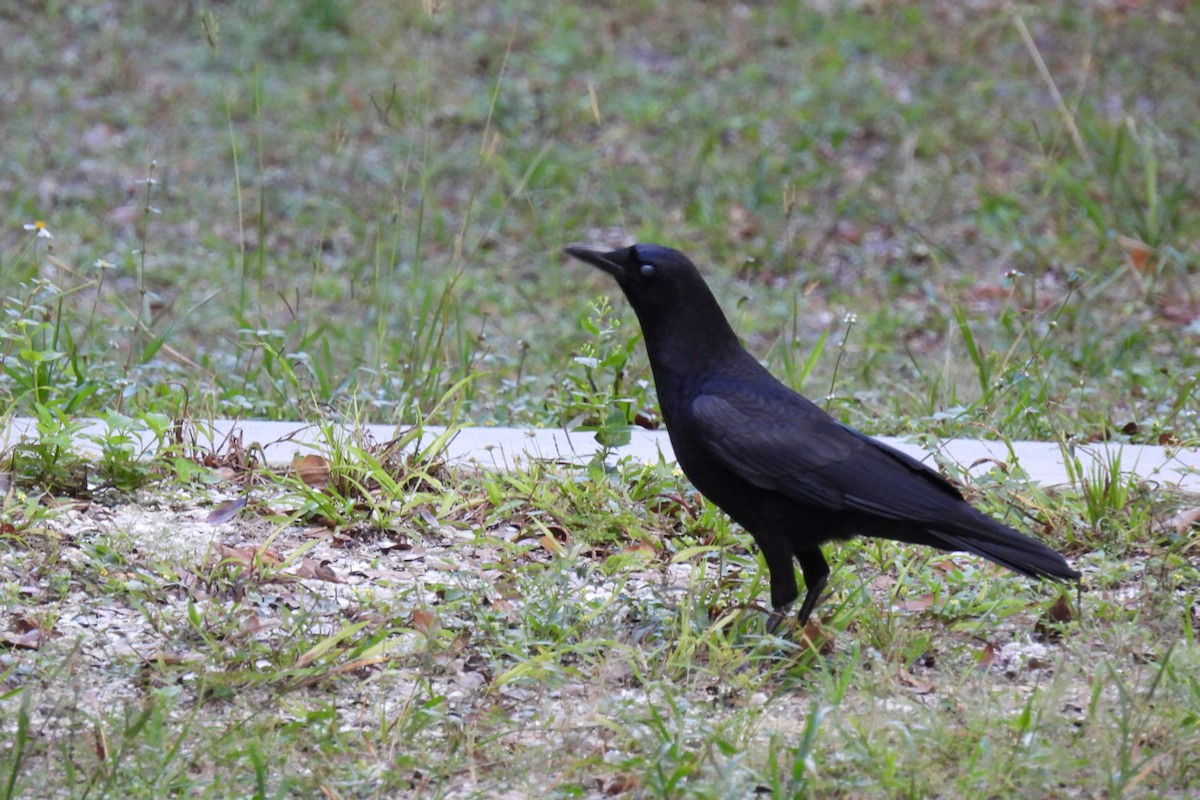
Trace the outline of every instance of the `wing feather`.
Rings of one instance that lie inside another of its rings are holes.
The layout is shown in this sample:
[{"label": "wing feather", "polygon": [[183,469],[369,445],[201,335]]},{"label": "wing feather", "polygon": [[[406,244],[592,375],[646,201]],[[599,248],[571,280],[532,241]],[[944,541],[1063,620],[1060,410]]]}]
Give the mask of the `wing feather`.
[{"label": "wing feather", "polygon": [[[782,385],[769,391],[732,382],[711,382],[704,385],[691,404],[696,435],[722,463],[756,486],[785,494],[796,501],[828,510],[852,510],[888,518],[933,521],[957,506],[962,495],[939,474],[912,457],[841,424],[806,399]],[[930,485],[941,491],[928,492]]]}]

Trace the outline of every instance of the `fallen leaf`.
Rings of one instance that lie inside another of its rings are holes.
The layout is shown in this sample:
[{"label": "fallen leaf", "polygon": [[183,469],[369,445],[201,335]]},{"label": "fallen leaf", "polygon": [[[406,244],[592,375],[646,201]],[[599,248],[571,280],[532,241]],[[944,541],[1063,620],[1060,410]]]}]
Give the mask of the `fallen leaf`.
[{"label": "fallen leaf", "polygon": [[391,550],[411,550],[414,546],[412,542],[407,540],[400,540],[396,541],[390,540],[383,540],[377,544],[378,549],[385,552]]},{"label": "fallen leaf", "polygon": [[1073,614],[1065,594],[1063,594],[1058,599],[1048,610],[1046,614],[1046,618],[1055,623],[1063,624],[1073,620]]},{"label": "fallen leaf", "polygon": [[251,546],[243,547],[234,547],[216,543],[214,548],[218,555],[220,561],[228,561],[240,564],[252,570],[257,565],[273,566],[282,563],[282,558],[278,552],[271,548],[260,548]]},{"label": "fallen leaf", "polygon": [[427,634],[437,629],[437,619],[434,613],[428,610],[422,609],[413,609],[411,623],[418,632]]},{"label": "fallen leaf", "polygon": [[811,620],[805,625],[799,641],[821,655],[827,655],[833,651],[834,645],[834,637],[815,620]]},{"label": "fallen leaf", "polygon": [[293,574],[297,577],[304,579],[316,579],[334,583],[342,582],[331,567],[328,560],[319,562],[315,559],[303,557]]},{"label": "fallen leaf", "polygon": [[645,429],[654,430],[660,428],[660,421],[657,415],[653,411],[644,409],[636,412],[634,419],[634,424]]},{"label": "fallen leaf", "polygon": [[225,502],[209,513],[205,521],[211,525],[215,525],[222,524],[234,518],[242,508],[246,507],[247,501],[247,496],[244,495]]},{"label": "fallen leaf", "polygon": [[1200,523],[1200,507],[1192,507],[1178,512],[1173,516],[1162,524],[1163,529],[1173,528],[1177,535],[1182,536],[1187,535],[1192,527]]},{"label": "fallen leaf", "polygon": [[109,756],[109,748],[105,731],[103,726],[97,723],[94,730],[94,737],[93,741],[94,751],[98,759],[103,762],[108,760]]},{"label": "fallen leaf", "polygon": [[936,687],[932,682],[918,678],[906,669],[901,669],[898,674],[898,678],[900,683],[911,688],[918,694],[930,694],[934,692]]},{"label": "fallen leaf", "polygon": [[310,526],[301,531],[299,535],[308,538],[321,538],[332,537],[336,543],[340,544],[342,539],[349,539],[349,537],[344,537],[337,533],[332,533],[326,526]]},{"label": "fallen leaf", "polygon": [[89,500],[70,497],[55,497],[46,493],[41,499],[42,504],[55,510],[68,511],[76,511],[83,512],[88,510],[91,504]]},{"label": "fallen leaf", "polygon": [[1137,272],[1144,274],[1153,266],[1150,258],[1153,253],[1153,248],[1136,238],[1120,235],[1115,239],[1124,252],[1128,265]]},{"label": "fallen leaf", "polygon": [[974,460],[968,467],[969,472],[980,466],[986,464],[991,464],[1003,474],[1009,474],[1009,467],[1007,463],[998,459],[990,457],[985,457]]},{"label": "fallen leaf", "polygon": [[952,574],[961,571],[961,567],[951,559],[945,558],[932,563],[932,568],[944,575]]},{"label": "fallen leaf", "polygon": [[411,546],[407,548],[398,548],[394,557],[398,557],[402,561],[407,562],[424,560],[426,553],[423,547],[417,546]]},{"label": "fallen leaf", "polygon": [[144,656],[142,660],[144,666],[174,665],[187,663],[191,660],[178,655],[158,651],[158,652]]},{"label": "fallen leaf", "polygon": [[19,649],[34,650],[39,649],[42,642],[42,633],[40,629],[36,628],[32,628],[21,633],[15,634],[4,634],[0,639],[0,645],[5,645],[11,648]]},{"label": "fallen leaf", "polygon": [[852,221],[848,219],[840,219],[835,223],[833,234],[842,241],[851,244],[857,244],[861,242],[862,234],[858,226]]},{"label": "fallen leaf", "polygon": [[245,618],[242,625],[235,635],[234,639],[241,639],[255,634],[267,627],[267,622],[262,619],[258,614],[250,613]]},{"label": "fallen leaf", "polygon": [[904,599],[895,603],[894,607],[902,611],[910,612],[927,610],[933,606],[934,602],[934,598],[932,594],[926,594],[917,597]]},{"label": "fallen leaf", "polygon": [[331,469],[329,460],[317,454],[308,454],[294,459],[292,465],[297,477],[307,485],[313,488],[320,488],[328,485],[331,475]]},{"label": "fallen leaf", "polygon": [[607,778],[595,778],[595,786],[604,796],[624,796],[633,793],[641,787],[640,779],[635,775],[627,773],[619,773]]},{"label": "fallen leaf", "polygon": [[658,552],[651,542],[645,540],[641,540],[625,546],[620,552],[627,554],[637,554],[653,558],[657,556]]},{"label": "fallen leaf", "polygon": [[561,543],[548,533],[542,535],[538,540],[544,549],[552,553],[557,556],[562,556],[566,550]]},{"label": "fallen leaf", "polygon": [[1062,637],[1062,626],[1071,621],[1074,617],[1072,610],[1064,593],[1058,599],[1035,624],[1034,631],[1052,642]]}]

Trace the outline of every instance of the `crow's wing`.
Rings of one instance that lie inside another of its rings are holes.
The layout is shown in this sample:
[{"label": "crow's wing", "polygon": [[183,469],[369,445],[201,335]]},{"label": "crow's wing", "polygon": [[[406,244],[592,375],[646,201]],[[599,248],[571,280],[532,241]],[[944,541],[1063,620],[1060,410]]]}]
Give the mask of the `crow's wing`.
[{"label": "crow's wing", "polygon": [[703,385],[691,405],[692,435],[707,447],[715,458],[753,485],[781,493],[801,503],[831,510],[849,510],[906,521],[935,521],[962,503],[962,495],[935,471],[907,455],[837,422],[807,399],[779,384],[768,386],[739,382],[712,381]]}]

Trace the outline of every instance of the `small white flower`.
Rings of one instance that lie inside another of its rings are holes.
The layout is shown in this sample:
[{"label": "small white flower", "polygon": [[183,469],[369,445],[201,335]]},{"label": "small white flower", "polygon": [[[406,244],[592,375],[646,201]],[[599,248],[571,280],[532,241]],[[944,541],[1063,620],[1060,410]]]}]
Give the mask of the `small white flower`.
[{"label": "small white flower", "polygon": [[843,323],[847,325],[851,325],[856,324],[857,320],[857,313],[849,312],[845,314],[843,319]]},{"label": "small white flower", "polygon": [[1005,277],[1010,280],[1015,279],[1019,279],[1024,277],[1024,273],[1019,270],[1015,269],[1010,269],[1005,272]]},{"label": "small white flower", "polygon": [[93,268],[99,271],[111,270],[116,268],[116,265],[102,258],[99,258],[93,264]]},{"label": "small white flower", "polygon": [[48,240],[53,239],[53,236],[42,221],[36,220],[36,222],[24,224],[23,229],[28,232],[36,232],[36,238],[43,238]]}]

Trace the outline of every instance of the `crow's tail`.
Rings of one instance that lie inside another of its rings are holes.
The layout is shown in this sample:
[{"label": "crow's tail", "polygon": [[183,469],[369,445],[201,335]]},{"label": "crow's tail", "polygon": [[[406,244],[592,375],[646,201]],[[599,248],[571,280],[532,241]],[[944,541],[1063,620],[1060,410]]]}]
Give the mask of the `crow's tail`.
[{"label": "crow's tail", "polygon": [[1041,542],[1006,526],[978,512],[971,515],[971,520],[931,525],[918,532],[913,538],[917,543],[930,545],[944,550],[963,551],[973,553],[1016,572],[1034,578],[1067,581],[1074,581],[1080,579],[1080,573],[1072,568],[1062,555]]}]

